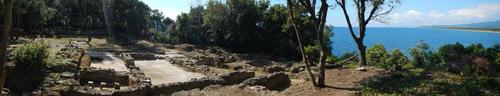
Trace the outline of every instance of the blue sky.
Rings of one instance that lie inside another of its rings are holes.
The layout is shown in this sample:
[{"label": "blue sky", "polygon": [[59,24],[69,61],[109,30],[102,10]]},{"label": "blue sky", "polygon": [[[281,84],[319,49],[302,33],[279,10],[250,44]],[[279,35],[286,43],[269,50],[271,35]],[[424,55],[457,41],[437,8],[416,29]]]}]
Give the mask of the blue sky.
[{"label": "blue sky", "polygon": [[[402,2],[398,7],[382,19],[388,23],[370,22],[369,27],[416,27],[424,25],[439,25],[460,24],[480,22],[489,21],[500,20],[500,0],[401,0]],[[163,12],[165,16],[175,19],[180,13],[189,11],[190,6],[196,5],[205,4],[206,0],[141,0],[149,5],[153,9],[157,9]],[[342,27],[346,26],[346,23],[340,9],[336,8],[329,11],[327,23],[338,27]],[[272,4],[286,4],[286,0],[270,0]],[[347,10],[349,10],[353,16],[350,17],[353,18],[355,13],[353,7]],[[330,4],[334,4],[332,0],[328,0]],[[351,20],[355,22],[355,19]]]}]

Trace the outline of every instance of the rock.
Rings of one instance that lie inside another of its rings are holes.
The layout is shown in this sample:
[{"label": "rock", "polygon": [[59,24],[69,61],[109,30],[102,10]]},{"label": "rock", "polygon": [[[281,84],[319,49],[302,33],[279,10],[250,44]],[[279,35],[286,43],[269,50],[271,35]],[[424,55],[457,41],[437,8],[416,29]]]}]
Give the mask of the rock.
[{"label": "rock", "polygon": [[360,68],[356,68],[355,71],[366,71],[368,70],[364,67],[358,67]]},{"label": "rock", "polygon": [[236,84],[241,82],[249,78],[251,78],[255,76],[255,72],[245,71],[237,71],[233,72],[219,76],[223,79],[226,80],[227,84]]},{"label": "rock", "polygon": [[254,86],[258,85],[266,87],[267,89],[274,90],[281,90],[286,89],[289,85],[290,87],[291,80],[290,80],[288,75],[282,72],[278,72],[276,73],[268,74],[268,75],[251,78],[246,80],[241,83],[243,85]]},{"label": "rock", "polygon": [[180,45],[176,45],[174,46],[176,50],[177,49],[183,51],[190,52],[194,50],[195,46],[194,45],[186,44],[182,44]]},{"label": "rock", "polygon": [[299,73],[300,72],[300,68],[294,67],[292,67],[291,72],[294,73]]},{"label": "rock", "polygon": [[265,71],[269,73],[280,72],[284,71],[284,68],[281,67],[277,65],[272,65],[274,66],[267,67]]},{"label": "rock", "polygon": [[267,88],[266,87],[257,85],[258,86],[253,86],[245,87],[246,89],[251,90],[258,92],[262,91],[263,90],[267,90]]},{"label": "rock", "polygon": [[154,55],[156,54],[150,53],[130,53],[130,55],[133,59],[134,57],[134,60],[154,60],[158,58]]}]

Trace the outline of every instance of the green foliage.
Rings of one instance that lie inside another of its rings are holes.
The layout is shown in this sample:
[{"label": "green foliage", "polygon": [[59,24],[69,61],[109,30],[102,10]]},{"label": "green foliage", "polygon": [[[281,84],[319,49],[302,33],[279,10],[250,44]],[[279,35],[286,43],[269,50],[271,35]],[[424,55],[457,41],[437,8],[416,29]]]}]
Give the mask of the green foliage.
[{"label": "green foliage", "polygon": [[139,39],[145,35],[143,33],[147,32],[147,26],[149,14],[151,9],[144,3],[142,1],[136,0],[112,0],[110,4],[111,14],[112,25],[113,33],[114,31],[116,35],[115,38],[119,41],[133,41],[137,39]]},{"label": "green foliage", "polygon": [[487,53],[485,52],[487,52],[485,48],[484,48],[482,44],[473,44],[469,46],[468,46],[465,48],[466,52],[470,52],[471,55],[481,57],[485,57]]},{"label": "green foliage", "polygon": [[313,46],[306,46],[304,47],[304,51],[307,56],[309,56],[308,59],[312,60],[314,62],[318,62],[320,56],[319,51],[320,51],[319,49],[319,45],[315,45]]},{"label": "green foliage", "polygon": [[[349,60],[344,63],[345,65],[345,67],[350,68],[354,68],[358,67],[359,63],[358,65],[358,59],[356,58],[352,58],[354,59]],[[356,56],[357,53],[354,51],[350,52],[348,52],[343,54],[339,57],[338,61],[343,60],[345,60],[351,58],[349,57]]]},{"label": "green foliage", "polygon": [[19,85],[15,85],[9,86],[11,90],[13,90],[21,92],[29,91],[37,87],[40,83],[44,75],[44,67],[47,63],[47,59],[49,56],[49,51],[47,50],[48,46],[45,44],[41,42],[29,42],[20,47],[15,49],[13,52],[13,61],[15,65],[15,68],[13,73],[12,74],[16,75],[10,79],[12,83],[10,84],[17,84]]},{"label": "green foliage", "polygon": [[339,61],[338,57],[334,55],[328,55],[330,56],[326,56],[326,62],[330,64],[332,64]]},{"label": "green foliage", "polygon": [[[179,43],[189,43],[193,44],[219,46],[228,49],[234,52],[247,53],[264,53],[279,57],[283,57],[295,59],[299,56],[295,32],[289,23],[287,7],[282,5],[275,5],[269,6],[270,2],[267,0],[227,0],[223,1],[217,0],[209,0],[205,6],[198,6],[192,7],[189,13],[184,13],[178,16],[176,23],[176,31],[171,35],[179,38]],[[295,21],[300,22],[297,26],[301,26],[300,30],[301,34],[304,38],[315,38],[315,29],[307,15],[301,14],[308,12],[298,6],[296,10],[297,17]],[[303,45],[315,45],[316,40],[310,39],[303,39]],[[325,50],[331,49],[328,45]],[[330,36],[330,32],[324,32]],[[328,36],[325,40],[330,41]]]},{"label": "green foliage", "polygon": [[[490,60],[495,60],[499,58],[500,58],[500,44],[496,43],[498,44],[496,44],[491,47],[486,49],[486,58],[488,58]],[[500,63],[496,63],[498,66],[499,64],[499,70],[500,68]]]},{"label": "green foliage", "polygon": [[405,65],[409,63],[409,61],[407,57],[398,49],[396,49],[392,51],[390,55],[390,58],[387,58],[390,60],[387,60],[387,64],[391,70],[393,70],[397,71],[401,69],[403,65]]},{"label": "green foliage", "polygon": [[411,65],[419,67],[424,66],[433,65],[437,65],[435,64],[439,62],[436,62],[436,56],[431,52],[433,51],[429,51],[429,45],[423,42],[419,42],[416,46],[415,48],[411,48],[410,50],[410,54],[412,58]]},{"label": "green foliage", "polygon": [[367,60],[367,64],[369,65],[376,66],[384,68],[388,68],[391,66],[389,65],[388,64],[387,59],[390,57],[385,48],[382,44],[376,44],[372,47],[367,49],[367,54],[366,52]]},{"label": "green foliage", "polygon": [[20,47],[18,48],[13,51],[13,60],[16,65],[16,67],[22,68],[33,69],[40,69],[46,64],[46,60],[48,57],[48,47],[46,44],[39,42],[32,42],[24,44],[22,47]]},{"label": "green foliage", "polygon": [[176,44],[178,42],[178,38],[169,34],[165,32],[163,32],[153,31],[152,34],[153,32],[153,36],[154,36],[152,41],[158,43],[163,43]]},{"label": "green foliage", "polygon": [[439,55],[439,56],[443,61],[448,60],[455,60],[459,59],[464,55],[467,53],[468,53],[465,49],[463,45],[457,42],[456,44],[447,44],[440,47],[437,54]]}]

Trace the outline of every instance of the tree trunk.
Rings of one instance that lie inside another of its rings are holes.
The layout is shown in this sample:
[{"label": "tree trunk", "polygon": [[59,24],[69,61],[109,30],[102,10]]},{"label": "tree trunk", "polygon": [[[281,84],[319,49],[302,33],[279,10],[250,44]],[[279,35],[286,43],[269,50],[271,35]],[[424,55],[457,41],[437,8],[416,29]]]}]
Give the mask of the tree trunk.
[{"label": "tree trunk", "polygon": [[293,4],[291,0],[286,0],[288,1],[288,5],[290,18],[292,20],[290,20],[294,28],[296,34],[297,40],[299,47],[299,48],[302,58],[303,63],[305,63],[305,68],[309,75],[310,80],[314,87],[318,87],[317,86],[316,82],[315,77],[310,68],[310,62],[309,62],[307,57],[305,53],[304,46],[303,46],[301,38],[302,38],[298,29],[298,28],[295,23],[293,19],[294,19],[293,10]]},{"label": "tree trunk", "polygon": [[367,65],[366,62],[366,45],[365,47],[362,40],[358,42],[356,42],[358,47],[358,49],[360,53],[359,52],[360,56],[360,58],[359,56],[360,60],[359,65],[363,66]]},{"label": "tree trunk", "polygon": [[320,50],[319,67],[318,65],[319,69],[318,82],[318,87],[325,87],[325,70],[326,50],[326,45],[324,40],[325,40],[324,34],[324,30],[326,19],[327,14],[328,10],[328,5],[326,2],[326,0],[322,0],[322,2],[320,12],[320,17],[318,18],[319,23],[317,31],[317,36],[318,42],[320,46]]},{"label": "tree trunk", "polygon": [[6,51],[8,44],[8,40],[9,34],[11,30],[12,24],[12,12],[13,0],[3,0],[4,4],[4,22],[3,31],[0,35],[0,73],[0,88],[3,90],[0,90],[0,95],[1,95],[3,91],[4,83],[6,76],[5,63],[6,65],[6,56],[7,52]]}]

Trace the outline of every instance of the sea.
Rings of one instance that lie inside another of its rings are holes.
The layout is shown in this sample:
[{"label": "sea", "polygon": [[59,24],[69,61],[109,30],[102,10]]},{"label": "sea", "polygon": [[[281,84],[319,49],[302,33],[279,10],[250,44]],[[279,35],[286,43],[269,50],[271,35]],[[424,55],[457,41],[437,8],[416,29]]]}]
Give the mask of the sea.
[{"label": "sea", "polygon": [[[445,44],[454,44],[458,42],[466,46],[472,44],[476,44],[481,43],[485,47],[490,47],[496,44],[500,44],[500,32],[488,32],[464,30],[440,29],[436,28],[367,28],[366,35],[364,42],[368,49],[375,44],[382,44],[385,46],[386,50],[391,51],[395,49],[400,49],[405,55],[409,55],[410,48],[414,48],[419,42],[423,42],[430,45],[430,50],[434,51]],[[350,52],[357,52],[357,47],[354,41],[349,32],[347,27],[335,27],[330,38],[331,38],[332,52],[334,55],[339,56],[342,54]],[[358,30],[353,30],[356,32]]]}]

